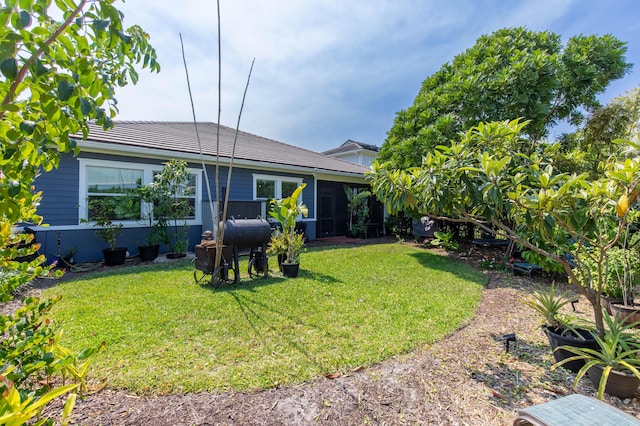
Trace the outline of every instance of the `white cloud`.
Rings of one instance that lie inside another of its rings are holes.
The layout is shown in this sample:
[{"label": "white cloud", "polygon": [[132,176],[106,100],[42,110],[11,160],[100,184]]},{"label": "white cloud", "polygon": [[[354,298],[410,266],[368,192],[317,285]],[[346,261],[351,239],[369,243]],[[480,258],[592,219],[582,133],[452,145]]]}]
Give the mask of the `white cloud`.
[{"label": "white cloud", "polygon": [[[536,30],[549,29],[567,37],[579,33],[606,33],[622,29],[634,14],[628,8],[639,9],[632,1],[616,7],[602,5],[596,0],[571,1],[537,0],[506,2],[501,0],[463,1],[305,0],[222,0],[221,5],[222,39],[222,124],[235,126],[249,67],[254,56],[256,61],[240,128],[260,135],[319,151],[329,149],[351,138],[374,144],[382,143],[397,111],[410,105],[424,79],[473,44],[478,36],[509,26],[524,26]],[[157,49],[162,71],[159,75],[142,73],[138,87],[127,87],[119,93],[121,119],[168,120],[192,120],[178,33],[182,33],[197,116],[201,121],[215,121],[217,116],[217,19],[215,2],[130,0],[122,5],[127,24],[140,24],[151,36],[152,43]],[[637,40],[640,30],[637,25],[624,33],[630,42]],[[606,17],[601,10],[610,11]]]}]

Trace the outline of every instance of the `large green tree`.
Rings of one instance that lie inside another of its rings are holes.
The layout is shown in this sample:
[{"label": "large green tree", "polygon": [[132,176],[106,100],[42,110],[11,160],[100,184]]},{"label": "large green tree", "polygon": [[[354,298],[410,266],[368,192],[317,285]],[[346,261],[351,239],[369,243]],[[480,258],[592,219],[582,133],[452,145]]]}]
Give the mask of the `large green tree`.
[{"label": "large green tree", "polygon": [[[115,88],[137,81],[136,63],[154,70],[159,70],[155,52],[148,42],[148,35],[139,27],[124,28],[120,11],[113,6],[113,0],[93,1],[50,0],[9,0],[0,9],[0,100],[0,244],[3,269],[33,271],[23,265],[6,262],[20,254],[13,251],[16,244],[30,237],[12,232],[12,225],[21,222],[40,224],[42,220],[35,212],[41,195],[33,190],[33,183],[38,174],[57,167],[60,153],[78,150],[71,136],[80,133],[87,135],[89,120],[109,129],[116,112]],[[6,297],[12,288],[31,278],[23,273],[1,278],[0,297]]]},{"label": "large green tree", "polygon": [[590,177],[596,178],[602,174],[604,162],[612,155],[617,154],[620,149],[620,145],[612,142],[617,139],[629,139],[637,135],[640,124],[640,88],[636,88],[620,96],[613,99],[605,106],[594,110],[587,118],[583,127],[574,133],[566,135],[561,139],[562,149],[558,154],[557,160],[563,169],[569,171],[583,171],[589,173]]},{"label": "large green tree", "polygon": [[[8,300],[16,287],[48,272],[49,268],[40,266],[45,258],[40,256],[31,261],[17,262],[15,258],[32,254],[38,246],[28,246],[32,236],[15,232],[14,225],[21,223],[41,224],[43,219],[36,213],[41,194],[34,191],[33,183],[39,174],[57,167],[61,153],[78,151],[72,136],[80,134],[87,137],[89,120],[109,129],[117,111],[115,95],[116,88],[138,80],[137,66],[159,70],[155,52],[146,35],[139,26],[123,27],[123,15],[113,4],[113,0],[6,0],[0,2],[0,286],[0,300]],[[50,392],[41,382],[46,376],[69,368],[91,351],[76,358],[58,346],[59,333],[43,317],[51,303],[31,299],[14,315],[0,316],[0,332],[4,336],[0,343],[0,423],[21,424],[39,413],[45,403],[73,388],[68,386]]]},{"label": "large green tree", "polygon": [[596,95],[603,92],[611,81],[622,77],[632,67],[625,60],[626,44],[611,36],[574,36],[563,46],[560,36],[548,31],[536,32],[521,28],[508,28],[480,37],[473,47],[459,55],[425,80],[412,106],[399,112],[380,151],[380,162],[391,161],[398,167],[418,166],[425,154],[439,145],[447,145],[461,131],[465,131],[481,122],[508,120],[519,117],[530,122],[524,131],[530,140],[536,141],[544,137],[551,125],[565,119],[577,125],[583,120],[582,112],[598,105]]},{"label": "large green tree", "polygon": [[[625,141],[626,151],[621,149],[603,165],[603,174],[594,179],[585,174],[560,173],[554,166],[554,159],[559,145],[541,144],[532,149],[524,133],[526,123],[514,120],[510,122],[481,123],[461,135],[461,139],[427,153],[421,166],[397,170],[389,164],[375,164],[370,175],[372,189],[378,199],[386,203],[391,212],[409,211],[448,221],[473,224],[486,232],[494,233],[515,242],[543,258],[560,264],[569,278],[569,282],[593,304],[596,326],[602,332],[603,322],[600,300],[607,269],[607,250],[624,244],[630,224],[637,226],[638,208],[636,201],[640,192],[640,145]],[[586,258],[596,267],[595,275],[582,260]],[[578,277],[591,277],[586,283]]]}]

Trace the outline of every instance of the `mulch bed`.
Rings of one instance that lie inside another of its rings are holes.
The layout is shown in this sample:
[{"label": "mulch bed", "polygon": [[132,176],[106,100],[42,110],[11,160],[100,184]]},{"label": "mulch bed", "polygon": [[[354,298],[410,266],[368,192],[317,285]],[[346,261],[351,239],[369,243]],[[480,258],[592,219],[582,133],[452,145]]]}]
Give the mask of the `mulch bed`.
[{"label": "mulch bed", "polygon": [[[575,390],[572,386],[575,375],[562,369],[551,371],[552,357],[546,338],[540,328],[540,317],[520,302],[522,296],[537,286],[546,285],[554,278],[559,286],[564,282],[561,277],[535,276],[531,279],[506,272],[486,271],[488,283],[475,316],[460,329],[438,342],[367,368],[359,368],[343,376],[317,379],[311,382],[252,393],[235,392],[156,396],[139,396],[124,391],[107,388],[78,400],[73,416],[73,425],[246,425],[311,424],[335,425],[388,424],[504,425],[510,425],[520,409],[573,393],[595,396],[595,390],[588,380],[583,380]],[[454,261],[476,264],[481,258],[500,253],[467,247],[461,253],[447,254]],[[640,418],[639,394],[624,400],[605,395],[606,402]],[[576,306],[577,314],[591,317],[590,304],[582,297]],[[511,344],[508,352],[498,336],[515,332],[517,343]],[[358,241],[347,241],[340,244],[363,243]],[[394,241],[387,239],[366,242]]]}]

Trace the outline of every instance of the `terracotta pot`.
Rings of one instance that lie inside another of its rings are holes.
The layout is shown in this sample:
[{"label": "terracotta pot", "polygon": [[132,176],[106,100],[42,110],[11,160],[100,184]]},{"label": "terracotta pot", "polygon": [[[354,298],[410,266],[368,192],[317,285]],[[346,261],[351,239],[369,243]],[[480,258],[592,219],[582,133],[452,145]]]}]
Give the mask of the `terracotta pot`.
[{"label": "terracotta pot", "polygon": [[[555,328],[550,327],[546,327],[545,332],[549,340],[555,362],[559,362],[569,357],[576,356],[572,353],[563,349],[555,350],[558,346],[570,346],[584,348],[598,349],[598,345],[590,332],[586,330],[579,329],[575,330],[585,339],[581,339],[574,336],[561,335]],[[584,360],[576,360],[563,364],[562,367],[576,374],[585,364]]]},{"label": "terracotta pot", "polygon": [[[629,398],[633,396],[637,388],[640,383],[640,379],[633,374],[615,370],[611,370],[605,386],[605,391],[607,394],[621,398]],[[604,367],[597,365],[595,365],[588,370],[587,375],[596,389],[599,387],[600,382]]]},{"label": "terracotta pot", "polygon": [[[625,306],[620,303],[611,303],[610,308],[611,306],[612,315],[622,319],[625,324],[629,324],[637,322],[640,322],[640,305],[634,303],[633,306]],[[640,328],[640,323],[634,327],[636,328]]]},{"label": "terracotta pot", "polygon": [[614,303],[623,303],[623,300],[619,298],[605,296],[605,294],[601,295],[601,304],[602,306],[606,311],[609,315],[613,315],[612,311],[611,310],[611,304]]}]

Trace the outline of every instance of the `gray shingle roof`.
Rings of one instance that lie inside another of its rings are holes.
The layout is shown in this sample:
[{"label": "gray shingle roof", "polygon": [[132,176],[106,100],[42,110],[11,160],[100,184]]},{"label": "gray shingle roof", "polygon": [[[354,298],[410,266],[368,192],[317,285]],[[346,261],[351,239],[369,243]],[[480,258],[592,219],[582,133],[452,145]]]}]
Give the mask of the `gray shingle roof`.
[{"label": "gray shingle roof", "polygon": [[367,144],[351,140],[348,140],[339,147],[323,152],[323,154],[329,155],[333,154],[349,152],[360,150],[366,150],[376,152],[380,151],[378,146]]},{"label": "gray shingle roof", "polygon": [[[98,126],[90,125],[90,131],[87,141],[105,143],[141,148],[200,155],[194,122],[154,122],[132,121],[116,121],[113,128],[106,132]],[[319,153],[241,131],[238,134],[235,156],[236,160],[258,161],[264,163],[295,166],[334,172],[363,174],[369,169]],[[197,126],[204,156],[216,156],[216,123],[200,122]],[[220,125],[220,158],[230,159],[231,155],[235,129]]]}]

